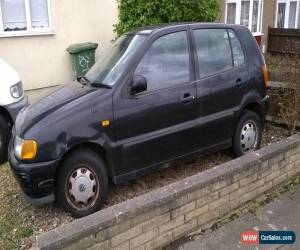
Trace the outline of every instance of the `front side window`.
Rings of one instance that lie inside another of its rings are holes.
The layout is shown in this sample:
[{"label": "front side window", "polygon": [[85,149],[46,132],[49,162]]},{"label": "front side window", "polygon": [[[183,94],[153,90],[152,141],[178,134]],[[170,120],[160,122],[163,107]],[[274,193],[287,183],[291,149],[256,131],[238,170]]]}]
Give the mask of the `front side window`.
[{"label": "front side window", "polygon": [[277,0],[276,10],[276,14],[275,27],[278,28],[300,28],[300,0]]},{"label": "front side window", "polygon": [[190,78],[189,63],[189,56],[187,34],[185,31],[182,31],[162,36],[155,41],[153,43],[146,53],[142,60],[138,66],[135,72],[136,75],[140,75],[145,77],[147,81],[147,91],[149,91],[166,88],[177,85],[183,83],[188,82]]},{"label": "front side window", "polygon": [[194,35],[195,39],[196,47],[199,69],[199,74],[200,78],[216,74],[217,73],[225,71],[229,69],[233,68],[232,54],[228,35],[227,30],[223,29],[200,29],[194,31]]},{"label": "front side window", "polygon": [[38,32],[47,32],[51,31],[50,16],[50,0],[0,0],[0,35],[11,34]]},{"label": "front side window", "polygon": [[249,30],[253,33],[260,33],[261,31],[262,17],[263,10],[262,12],[263,4],[264,0],[226,0],[226,14],[225,12],[226,19],[226,23],[243,25],[249,28]]}]

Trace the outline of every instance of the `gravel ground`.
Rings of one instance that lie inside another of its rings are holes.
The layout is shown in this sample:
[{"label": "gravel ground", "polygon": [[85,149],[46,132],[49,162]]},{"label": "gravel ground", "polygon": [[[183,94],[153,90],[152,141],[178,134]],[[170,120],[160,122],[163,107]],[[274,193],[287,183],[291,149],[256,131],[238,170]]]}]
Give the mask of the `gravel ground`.
[{"label": "gravel ground", "polygon": [[[23,199],[18,186],[9,168],[8,164],[1,166],[0,179],[0,249],[29,249],[34,243],[35,236],[43,232],[51,230],[60,225],[71,222],[73,219],[58,206],[54,204],[41,207],[34,207],[30,205]],[[172,163],[171,167],[127,183],[116,186],[112,185],[108,200],[104,207],[110,206],[158,188],[205,170],[232,159],[230,155],[227,151],[223,151],[202,157],[198,157],[185,161],[179,161]],[[283,128],[268,124],[263,136],[263,146],[271,144],[288,136],[287,131]]]}]

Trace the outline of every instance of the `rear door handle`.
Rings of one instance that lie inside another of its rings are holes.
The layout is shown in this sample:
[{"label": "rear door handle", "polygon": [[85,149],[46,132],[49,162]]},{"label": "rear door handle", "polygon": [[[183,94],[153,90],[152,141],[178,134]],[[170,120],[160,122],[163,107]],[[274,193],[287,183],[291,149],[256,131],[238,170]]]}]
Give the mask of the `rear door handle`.
[{"label": "rear door handle", "polygon": [[195,96],[190,93],[184,93],[183,95],[182,93],[181,100],[182,102],[186,104],[189,103],[195,99]]},{"label": "rear door handle", "polygon": [[236,84],[237,89],[238,88],[241,88],[242,86],[242,79],[240,78],[239,77],[236,81],[237,86]]}]

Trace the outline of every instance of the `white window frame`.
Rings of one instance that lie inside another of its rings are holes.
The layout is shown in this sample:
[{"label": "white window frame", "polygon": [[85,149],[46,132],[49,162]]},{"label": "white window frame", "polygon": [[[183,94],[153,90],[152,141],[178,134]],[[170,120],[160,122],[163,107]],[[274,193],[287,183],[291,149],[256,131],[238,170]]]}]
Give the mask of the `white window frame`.
[{"label": "white window frame", "polygon": [[[263,11],[264,5],[264,0],[258,0],[259,4],[258,9],[258,21],[257,30],[254,32],[251,33],[255,36],[259,36],[263,35],[262,32]],[[227,20],[227,9],[228,3],[236,3],[236,17],[235,24],[240,24],[241,22],[241,6],[242,0],[226,0],[225,3],[225,23]],[[253,11],[253,4],[254,0],[249,0],[250,2],[249,16],[249,20],[248,27],[251,32],[252,27]]]},{"label": "white window frame", "polygon": [[51,9],[52,9],[51,0],[47,0],[48,18],[49,23],[49,27],[41,28],[33,28],[32,26],[30,10],[30,0],[24,0],[25,6],[25,10],[26,20],[27,30],[15,31],[4,31],[2,13],[1,4],[1,0],[0,3],[0,37],[5,37],[26,36],[45,35],[49,35],[54,34],[53,31]]},{"label": "white window frame", "polygon": [[300,14],[299,15],[300,7],[300,0],[277,0],[276,7],[275,22],[274,27],[277,28],[278,16],[278,8],[280,3],[284,3],[286,4],[285,13],[284,28],[289,28],[288,25],[289,25],[289,21],[290,5],[291,2],[297,2],[296,13],[295,23],[294,28],[297,29],[297,28],[300,29],[300,27],[297,27],[298,23],[298,21]]}]

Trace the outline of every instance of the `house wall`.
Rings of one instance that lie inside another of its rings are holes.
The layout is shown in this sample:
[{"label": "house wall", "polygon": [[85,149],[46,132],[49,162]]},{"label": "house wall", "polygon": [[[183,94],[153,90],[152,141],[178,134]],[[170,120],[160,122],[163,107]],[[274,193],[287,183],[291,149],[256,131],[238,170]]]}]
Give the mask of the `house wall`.
[{"label": "house wall", "polygon": [[275,22],[276,10],[276,0],[265,0],[264,3],[263,23],[262,30],[263,34],[264,34],[262,38],[262,44],[266,45],[267,47],[268,31],[268,27],[274,27]]},{"label": "house wall", "polygon": [[225,6],[226,0],[219,0],[220,2],[220,9],[219,22],[224,23],[225,23]]},{"label": "house wall", "polygon": [[106,48],[115,36],[113,32],[113,26],[117,21],[117,4],[115,0],[90,0],[86,1],[78,0],[51,0],[52,20],[54,35],[32,36],[14,37],[0,38],[0,57],[12,66],[19,74],[24,84],[25,89],[31,89],[45,87],[62,83],[72,80],[72,75],[71,64],[69,54],[65,51],[69,44],[88,41],[98,43],[97,55]]}]

